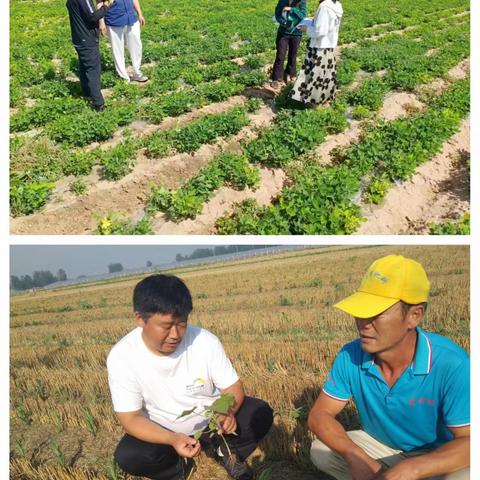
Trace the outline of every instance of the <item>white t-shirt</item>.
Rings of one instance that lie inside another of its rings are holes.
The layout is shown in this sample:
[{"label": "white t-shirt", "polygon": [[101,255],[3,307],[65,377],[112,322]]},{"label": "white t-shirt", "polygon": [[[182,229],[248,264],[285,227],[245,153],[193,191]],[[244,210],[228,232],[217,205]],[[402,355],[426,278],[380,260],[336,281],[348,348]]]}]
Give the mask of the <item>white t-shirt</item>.
[{"label": "white t-shirt", "polygon": [[128,412],[142,409],[146,417],[172,431],[191,435],[207,426],[207,422],[201,415],[192,414],[178,419],[182,412],[198,405],[197,411],[202,412],[202,406],[210,406],[219,395],[221,390],[234,384],[239,378],[217,337],[208,331],[188,324],[186,332],[176,351],[169,355],[163,356],[156,355],[147,348],[142,338],[142,328],[138,327],[120,340],[111,350],[107,359],[108,377],[114,410],[118,412]]}]

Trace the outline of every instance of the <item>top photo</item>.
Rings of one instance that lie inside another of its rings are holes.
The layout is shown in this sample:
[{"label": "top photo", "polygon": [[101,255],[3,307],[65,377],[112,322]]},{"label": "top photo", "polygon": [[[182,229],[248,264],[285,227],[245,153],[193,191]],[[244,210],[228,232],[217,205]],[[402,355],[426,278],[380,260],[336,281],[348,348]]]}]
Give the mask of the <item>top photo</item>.
[{"label": "top photo", "polygon": [[470,5],[468,0],[269,0],[258,4],[241,0],[103,0],[10,0],[10,234],[21,235],[470,235]]}]

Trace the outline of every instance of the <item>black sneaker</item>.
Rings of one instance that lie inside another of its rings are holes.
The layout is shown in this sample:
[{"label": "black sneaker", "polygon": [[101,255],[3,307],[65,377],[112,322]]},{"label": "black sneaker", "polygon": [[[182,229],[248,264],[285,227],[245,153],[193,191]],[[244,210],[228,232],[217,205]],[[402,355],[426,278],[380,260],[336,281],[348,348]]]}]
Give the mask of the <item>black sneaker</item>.
[{"label": "black sneaker", "polygon": [[196,469],[196,465],[193,459],[189,458],[183,458],[183,477],[180,477],[184,480],[188,480],[195,471]]},{"label": "black sneaker", "polygon": [[228,453],[221,456],[217,454],[217,460],[220,465],[222,465],[230,476],[231,477],[236,480],[253,480],[253,471],[248,465],[245,461],[239,460],[235,454],[228,455]]},{"label": "black sneaker", "polygon": [[105,105],[103,104],[101,105],[93,105],[93,109],[97,112],[101,112],[105,110]]}]

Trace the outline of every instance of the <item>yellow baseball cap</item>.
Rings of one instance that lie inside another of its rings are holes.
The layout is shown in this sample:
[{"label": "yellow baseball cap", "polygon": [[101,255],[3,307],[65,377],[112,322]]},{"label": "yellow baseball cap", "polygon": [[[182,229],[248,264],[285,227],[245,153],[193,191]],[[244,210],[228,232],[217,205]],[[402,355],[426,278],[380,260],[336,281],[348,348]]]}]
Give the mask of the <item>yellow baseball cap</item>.
[{"label": "yellow baseball cap", "polygon": [[355,317],[362,318],[368,318],[376,316],[389,308],[401,300],[410,304],[416,304],[428,301],[430,284],[425,271],[421,264],[411,259],[398,255],[388,255],[373,262],[363,278],[360,286],[355,293],[334,305],[337,308]]}]

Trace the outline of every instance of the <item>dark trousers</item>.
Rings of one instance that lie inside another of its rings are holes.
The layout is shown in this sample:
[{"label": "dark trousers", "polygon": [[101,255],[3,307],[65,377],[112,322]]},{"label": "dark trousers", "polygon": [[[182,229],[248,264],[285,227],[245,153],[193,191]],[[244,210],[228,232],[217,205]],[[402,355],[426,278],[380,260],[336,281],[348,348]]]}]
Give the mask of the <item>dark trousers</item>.
[{"label": "dark trousers", "polygon": [[[179,479],[182,472],[182,460],[171,445],[155,444],[142,441],[126,433],[118,444],[114,456],[120,467],[126,472],[133,475],[142,476],[156,480],[174,480]],[[255,449],[260,440],[268,433],[273,421],[273,410],[267,403],[262,400],[250,397],[246,397],[241,407],[236,415],[237,425],[236,435],[224,435],[232,454],[236,455],[241,460],[245,460]],[[203,448],[209,447],[217,448],[224,441],[216,434],[210,439],[208,435],[204,435],[200,440]]]},{"label": "dark trousers", "polygon": [[[296,61],[297,53],[302,37],[299,35],[287,35],[278,33],[276,40],[276,58],[273,66],[272,79],[274,81],[279,81],[284,78],[284,74],[292,77],[296,77]],[[286,67],[284,71],[284,62],[288,49],[288,58]]]},{"label": "dark trousers", "polygon": [[94,46],[75,46],[79,60],[79,76],[83,94],[91,99],[92,106],[97,107],[104,105],[104,99],[101,90],[101,83],[100,79],[101,75],[101,63],[99,47],[98,45]]}]

